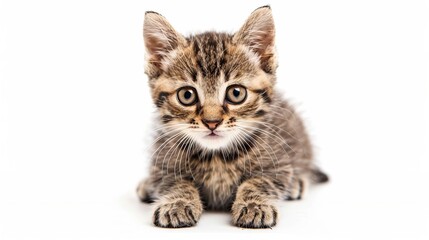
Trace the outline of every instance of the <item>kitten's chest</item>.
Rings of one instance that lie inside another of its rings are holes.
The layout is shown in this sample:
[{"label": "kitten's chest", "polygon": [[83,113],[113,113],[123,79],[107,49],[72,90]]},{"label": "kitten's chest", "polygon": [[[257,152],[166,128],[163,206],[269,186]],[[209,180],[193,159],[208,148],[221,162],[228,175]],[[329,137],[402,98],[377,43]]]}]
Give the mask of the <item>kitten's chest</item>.
[{"label": "kitten's chest", "polygon": [[199,174],[196,180],[200,188],[201,195],[208,208],[217,209],[227,208],[234,198],[233,194],[235,193],[238,186],[242,177],[242,173],[237,164],[229,162],[229,163],[217,158],[213,158],[210,162],[201,163],[198,167]]}]

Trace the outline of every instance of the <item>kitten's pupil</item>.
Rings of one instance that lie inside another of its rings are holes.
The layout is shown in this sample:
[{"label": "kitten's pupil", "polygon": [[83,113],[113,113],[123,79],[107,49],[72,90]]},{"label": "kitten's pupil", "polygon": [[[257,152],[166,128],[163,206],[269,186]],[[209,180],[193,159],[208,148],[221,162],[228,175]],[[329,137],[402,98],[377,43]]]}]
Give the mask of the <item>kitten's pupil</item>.
[{"label": "kitten's pupil", "polygon": [[190,99],[192,96],[192,91],[188,90],[184,93],[184,97],[187,99]]},{"label": "kitten's pupil", "polygon": [[238,88],[234,88],[233,93],[233,94],[235,97],[239,97],[240,95],[240,89]]}]

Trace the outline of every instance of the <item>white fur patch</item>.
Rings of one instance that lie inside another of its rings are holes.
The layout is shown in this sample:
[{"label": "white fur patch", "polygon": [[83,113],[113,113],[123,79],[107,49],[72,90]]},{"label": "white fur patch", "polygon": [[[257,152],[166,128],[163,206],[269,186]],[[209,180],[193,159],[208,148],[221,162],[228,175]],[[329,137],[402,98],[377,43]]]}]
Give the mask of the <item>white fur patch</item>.
[{"label": "white fur patch", "polygon": [[237,137],[239,134],[239,129],[231,128],[226,128],[222,126],[217,129],[213,132],[218,136],[210,136],[211,131],[205,128],[194,129],[190,129],[186,130],[186,134],[191,137],[194,141],[202,147],[208,150],[218,150],[223,149],[227,150],[230,146],[231,147],[233,142],[237,141]]},{"label": "white fur patch", "polygon": [[240,45],[239,47],[244,53],[251,63],[255,65],[255,67],[259,67],[260,63],[260,59],[259,55],[250,49],[250,48],[243,45]]}]

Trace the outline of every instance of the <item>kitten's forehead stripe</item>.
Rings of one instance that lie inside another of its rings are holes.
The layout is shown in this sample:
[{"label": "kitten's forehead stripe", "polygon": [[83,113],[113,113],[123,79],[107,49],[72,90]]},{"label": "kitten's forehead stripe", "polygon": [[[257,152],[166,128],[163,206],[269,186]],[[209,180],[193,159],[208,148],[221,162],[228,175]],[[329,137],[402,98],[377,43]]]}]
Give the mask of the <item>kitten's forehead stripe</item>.
[{"label": "kitten's forehead stripe", "polygon": [[219,77],[222,70],[225,66],[226,62],[227,44],[231,42],[231,35],[226,34],[222,33],[209,32],[205,33],[192,36],[187,40],[191,42],[193,52],[197,65],[198,69],[202,74],[203,78],[212,79]]}]

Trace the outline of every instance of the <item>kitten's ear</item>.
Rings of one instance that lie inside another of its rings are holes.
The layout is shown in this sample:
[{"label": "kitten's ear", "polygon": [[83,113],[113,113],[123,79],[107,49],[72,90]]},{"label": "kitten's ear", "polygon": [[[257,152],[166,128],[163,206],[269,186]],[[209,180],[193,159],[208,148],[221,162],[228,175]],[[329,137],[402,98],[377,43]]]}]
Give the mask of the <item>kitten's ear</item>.
[{"label": "kitten's ear", "polygon": [[259,55],[262,69],[267,72],[271,73],[275,70],[276,66],[275,57],[275,29],[274,22],[271,9],[269,6],[264,6],[253,11],[239,31],[234,35],[233,41],[237,43],[241,43],[247,46],[252,50]]},{"label": "kitten's ear", "polygon": [[186,44],[186,40],[170,25],[166,18],[159,14],[158,13],[149,11],[145,13],[143,32],[144,40],[147,52],[147,58],[148,64],[160,70],[161,66],[161,60],[171,51],[175,49],[180,45]]}]

